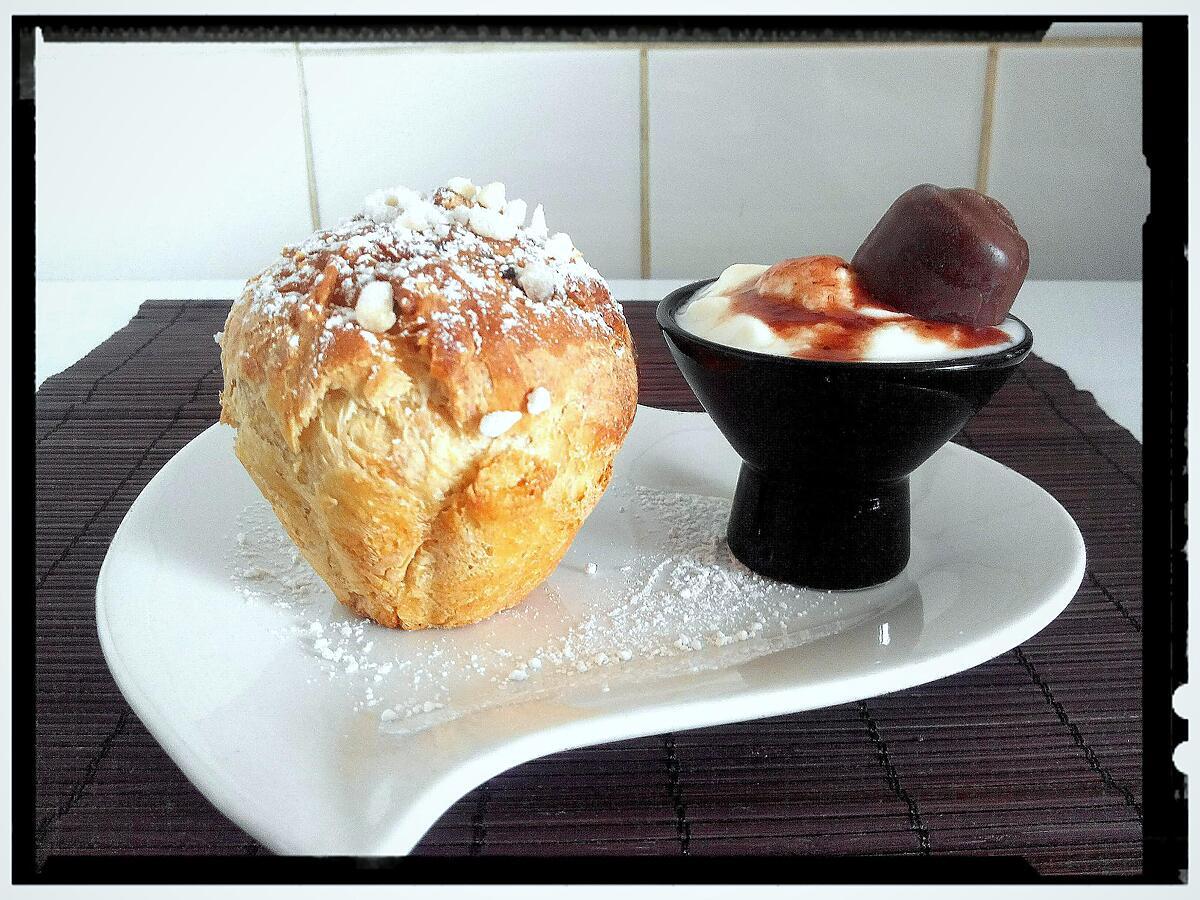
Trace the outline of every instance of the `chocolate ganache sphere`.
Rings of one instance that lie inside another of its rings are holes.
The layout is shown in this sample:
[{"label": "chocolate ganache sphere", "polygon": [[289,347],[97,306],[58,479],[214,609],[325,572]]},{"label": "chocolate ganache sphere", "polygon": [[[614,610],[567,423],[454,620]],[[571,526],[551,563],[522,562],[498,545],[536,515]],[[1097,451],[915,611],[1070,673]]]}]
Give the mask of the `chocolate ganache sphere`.
[{"label": "chocolate ganache sphere", "polygon": [[1007,209],[994,199],[968,188],[947,189],[924,183],[905,192],[889,208],[856,252],[851,263],[862,285],[878,301],[921,319],[960,323],[978,327],[998,325],[1005,319],[1029,269],[1029,249]]}]

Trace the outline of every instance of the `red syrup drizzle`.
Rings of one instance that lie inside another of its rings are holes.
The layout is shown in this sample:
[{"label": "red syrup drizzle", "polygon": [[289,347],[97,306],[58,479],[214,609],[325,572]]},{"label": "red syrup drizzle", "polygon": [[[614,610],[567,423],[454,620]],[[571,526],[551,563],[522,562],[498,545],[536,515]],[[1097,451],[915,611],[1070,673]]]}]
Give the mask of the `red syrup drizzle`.
[{"label": "red syrup drizzle", "polygon": [[791,354],[797,357],[833,361],[861,361],[875,329],[890,324],[896,324],[923,338],[939,341],[953,349],[967,350],[1011,342],[1011,336],[995,326],[976,327],[956,323],[928,321],[907,317],[903,319],[881,319],[858,313],[857,308],[867,306],[897,312],[884,304],[857,297],[855,307],[814,311],[788,299],[761,294],[753,287],[730,296],[729,313],[750,315],[766,323],[784,341],[802,335],[808,339],[809,347]]}]

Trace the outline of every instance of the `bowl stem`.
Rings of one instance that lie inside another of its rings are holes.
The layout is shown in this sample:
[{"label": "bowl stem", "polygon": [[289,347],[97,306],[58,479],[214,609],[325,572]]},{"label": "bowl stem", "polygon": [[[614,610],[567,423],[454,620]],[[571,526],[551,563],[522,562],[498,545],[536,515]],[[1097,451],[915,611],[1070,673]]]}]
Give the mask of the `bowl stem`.
[{"label": "bowl stem", "polygon": [[745,565],[759,574],[792,584],[819,589],[855,589],[877,585],[899,574],[907,564],[910,552],[910,501],[908,477],[882,482],[840,482],[830,487],[830,477],[763,472],[743,462],[731,511],[727,535],[731,551]]}]

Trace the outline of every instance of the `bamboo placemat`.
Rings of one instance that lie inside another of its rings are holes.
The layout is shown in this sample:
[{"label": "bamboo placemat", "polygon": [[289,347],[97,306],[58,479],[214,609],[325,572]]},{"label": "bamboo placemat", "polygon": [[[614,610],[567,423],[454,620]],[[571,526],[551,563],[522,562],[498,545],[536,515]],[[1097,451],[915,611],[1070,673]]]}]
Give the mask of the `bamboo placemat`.
[{"label": "bamboo placemat", "polygon": [[[1033,356],[957,440],[1040,483],[1068,509],[1084,533],[1089,558],[1083,584],[1070,606],[1052,625],[1024,645],[972,670],[913,689],[818,711],[579,749],[529,762],[490,780],[457,802],[426,835],[414,852],[429,855],[523,854],[1018,855],[1044,875],[1137,876],[1142,868],[1141,752],[1141,446],[1054,366]],[[107,671],[96,637],[93,589],[108,543],[136,495],[171,456],[217,418],[220,369],[213,333],[222,327],[229,301],[147,301],[130,324],[65,372],[46,380],[37,396],[36,670],[36,864],[59,854],[256,854],[268,852],[219,813],[191,786],[128,708]],[[625,310],[638,345],[641,403],[676,409],[700,409],[670,359],[653,319],[653,303],[628,303]]]}]

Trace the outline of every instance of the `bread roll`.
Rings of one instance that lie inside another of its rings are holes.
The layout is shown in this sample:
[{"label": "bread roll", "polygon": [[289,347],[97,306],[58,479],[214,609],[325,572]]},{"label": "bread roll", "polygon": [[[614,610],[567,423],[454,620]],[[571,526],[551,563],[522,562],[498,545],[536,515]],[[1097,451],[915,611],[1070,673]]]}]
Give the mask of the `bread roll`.
[{"label": "bread roll", "polygon": [[565,234],[548,235],[540,205],[525,227],[526,204],[505,199],[503,185],[476,186],[455,178],[429,196],[399,188],[370,195],[364,213],[332,229],[319,231],[248,282],[219,336],[224,374],[221,421],[237,429],[235,452],[304,556],[345,605],[385,626],[409,629],[469,624],[516,604],[551,573],[603,492],[635,412],[637,382],[633,347],[619,305]]}]

